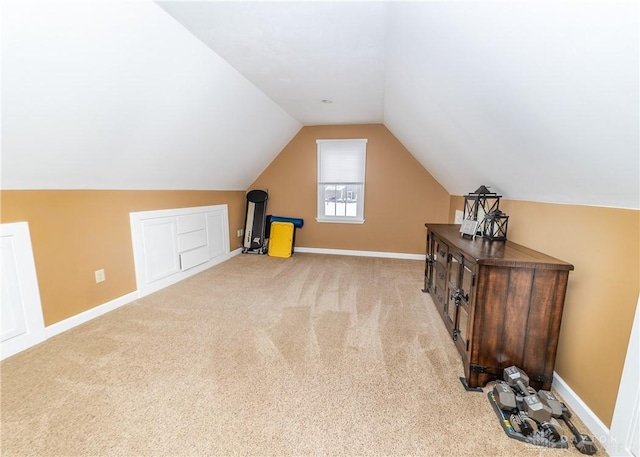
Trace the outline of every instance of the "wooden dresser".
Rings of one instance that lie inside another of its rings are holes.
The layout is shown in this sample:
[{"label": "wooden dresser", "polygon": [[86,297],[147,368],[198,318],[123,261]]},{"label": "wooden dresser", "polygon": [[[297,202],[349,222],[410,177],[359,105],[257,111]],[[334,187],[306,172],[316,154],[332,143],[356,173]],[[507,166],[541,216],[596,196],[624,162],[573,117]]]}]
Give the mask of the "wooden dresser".
[{"label": "wooden dresser", "polygon": [[424,224],[427,228],[427,250],[424,292],[430,293],[437,308],[462,357],[467,388],[483,387],[489,380],[502,379],[502,369],[514,364],[526,371],[535,389],[547,389],[551,387],[560,327],[569,272],[573,265],[509,241],[491,241],[481,238],[472,239],[462,237],[459,232],[460,226],[451,224]]}]

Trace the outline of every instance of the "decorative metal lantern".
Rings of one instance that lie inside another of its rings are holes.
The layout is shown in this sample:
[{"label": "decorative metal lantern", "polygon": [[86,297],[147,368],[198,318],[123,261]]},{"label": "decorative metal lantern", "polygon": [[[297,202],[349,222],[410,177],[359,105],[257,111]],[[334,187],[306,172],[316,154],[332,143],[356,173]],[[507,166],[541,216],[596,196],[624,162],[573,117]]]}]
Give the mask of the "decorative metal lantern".
[{"label": "decorative metal lantern", "polygon": [[485,234],[486,222],[485,217],[486,215],[499,210],[499,201],[502,196],[488,190],[487,186],[481,185],[476,191],[464,196],[463,220],[478,221],[477,234]]},{"label": "decorative metal lantern", "polygon": [[485,216],[483,237],[492,240],[502,241],[507,239],[507,228],[509,216],[497,209],[496,211],[489,213]]}]

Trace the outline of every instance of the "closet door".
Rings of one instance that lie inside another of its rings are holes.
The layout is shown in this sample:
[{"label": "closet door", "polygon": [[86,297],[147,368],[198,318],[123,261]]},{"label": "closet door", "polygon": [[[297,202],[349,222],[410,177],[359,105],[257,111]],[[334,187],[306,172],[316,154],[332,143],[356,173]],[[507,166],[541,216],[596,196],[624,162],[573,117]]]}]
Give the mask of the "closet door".
[{"label": "closet door", "polygon": [[24,301],[20,289],[18,268],[15,249],[12,237],[2,237],[0,240],[0,258],[2,262],[0,273],[1,277],[0,282],[1,286],[2,308],[1,337],[0,341],[4,342],[9,339],[20,335],[26,332],[26,323],[24,313]]},{"label": "closet door", "polygon": [[44,340],[44,323],[28,225],[25,221],[20,223],[0,224],[0,279],[1,303],[0,346],[2,358],[8,357]]}]

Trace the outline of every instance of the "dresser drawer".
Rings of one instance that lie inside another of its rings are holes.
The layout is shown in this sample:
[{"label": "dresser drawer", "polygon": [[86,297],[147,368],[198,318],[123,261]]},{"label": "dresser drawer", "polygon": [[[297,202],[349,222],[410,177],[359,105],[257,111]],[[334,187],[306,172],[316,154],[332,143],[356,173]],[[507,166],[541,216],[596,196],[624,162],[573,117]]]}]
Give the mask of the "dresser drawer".
[{"label": "dresser drawer", "polygon": [[180,254],[180,258],[181,270],[184,271],[206,262],[209,260],[209,251],[208,246],[204,246]]},{"label": "dresser drawer", "polygon": [[435,278],[434,279],[435,284],[440,286],[443,290],[446,283],[446,267],[442,264],[437,262],[434,274]]},{"label": "dresser drawer", "polygon": [[447,245],[438,239],[435,239],[435,255],[437,262],[445,266],[447,262],[447,257],[449,249]]},{"label": "dresser drawer", "polygon": [[193,214],[182,215],[177,217],[177,233],[181,234],[198,230],[206,229],[206,213],[197,213]]},{"label": "dresser drawer", "polygon": [[443,312],[446,301],[446,289],[441,284],[437,284],[434,288],[433,297],[436,303],[436,307],[442,312]]},{"label": "dresser drawer", "polygon": [[183,252],[188,251],[195,248],[207,245],[207,231],[203,229],[182,234],[178,235],[178,252],[182,253]]}]

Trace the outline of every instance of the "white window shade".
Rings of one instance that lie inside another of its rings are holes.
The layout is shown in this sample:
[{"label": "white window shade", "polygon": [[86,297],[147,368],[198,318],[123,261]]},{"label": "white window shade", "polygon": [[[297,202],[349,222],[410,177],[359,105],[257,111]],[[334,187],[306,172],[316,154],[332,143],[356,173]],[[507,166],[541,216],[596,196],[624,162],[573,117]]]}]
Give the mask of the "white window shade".
[{"label": "white window shade", "polygon": [[317,140],[318,160],[318,222],[348,223],[359,224],[364,223],[364,198],[366,151],[367,139],[337,139],[335,140]]},{"label": "white window shade", "polygon": [[363,183],[365,179],[366,139],[358,139],[354,140],[317,140],[318,148],[318,183]]}]

